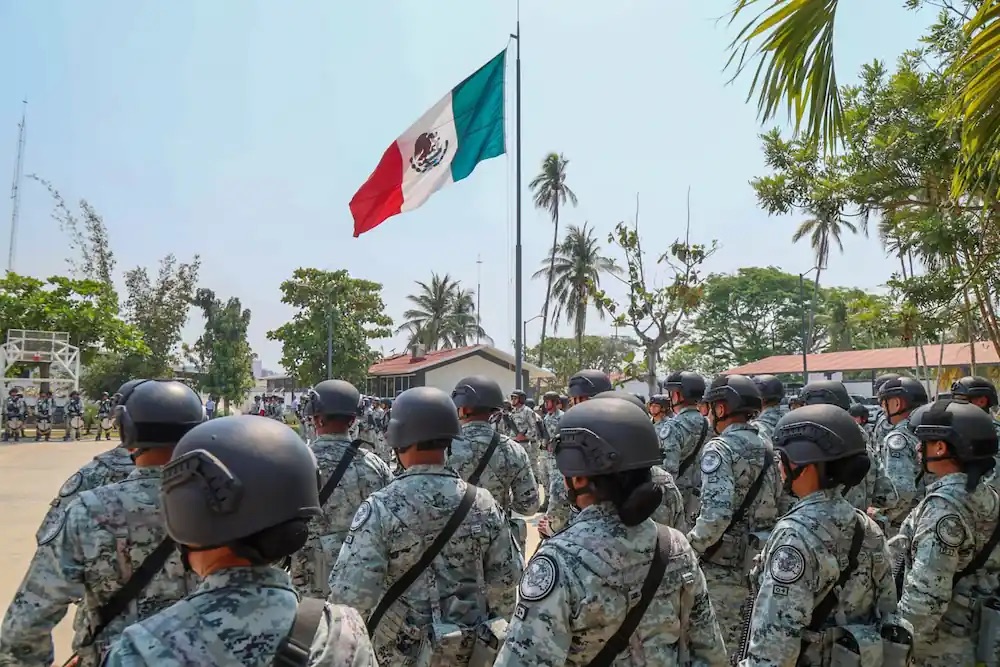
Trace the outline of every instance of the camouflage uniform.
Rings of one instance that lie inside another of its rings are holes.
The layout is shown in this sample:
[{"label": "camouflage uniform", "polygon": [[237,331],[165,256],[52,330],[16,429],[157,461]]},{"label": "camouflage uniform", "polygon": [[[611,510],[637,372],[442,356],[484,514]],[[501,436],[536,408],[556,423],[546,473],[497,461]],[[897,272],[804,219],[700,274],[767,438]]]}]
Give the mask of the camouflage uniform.
[{"label": "camouflage uniform", "polygon": [[65,431],[64,440],[69,441],[71,438],[71,432],[74,439],[79,440],[80,434],[79,429],[73,429],[70,423],[73,417],[83,417],[83,406],[82,401],[78,396],[70,398],[65,411]]},{"label": "camouflage uniform", "polygon": [[882,446],[886,437],[894,429],[885,412],[881,412],[879,415],[873,428],[871,437],[877,451],[882,454]]},{"label": "camouflage uniform", "polygon": [[763,409],[751,423],[756,426],[761,437],[771,440],[777,424],[783,415],[778,406],[772,406]]},{"label": "camouflage uniform", "polygon": [[693,453],[703,435],[707,441],[709,434],[706,421],[697,408],[688,406],[684,408],[671,419],[659,421],[658,430],[664,454],[664,467],[673,477],[682,495],[688,519],[692,519],[698,512],[701,477],[697,458],[687,468],[683,476],[678,476],[680,464]]},{"label": "camouflage uniform", "polygon": [[3,440],[7,441],[11,436],[16,443],[23,434],[23,425],[16,431],[10,430],[9,426],[9,422],[13,419],[24,421],[26,414],[26,405],[23,399],[18,396],[13,396],[5,399],[4,410],[5,420],[4,425]]},{"label": "camouflage uniform", "polygon": [[[496,432],[487,421],[470,421],[461,426],[461,437],[452,441],[451,450],[445,465],[466,480],[472,475],[487,450],[494,435],[498,436],[500,440],[480,478],[478,486],[489,491],[509,520],[513,521],[512,512],[530,516],[537,512],[539,505],[538,484],[533,474],[528,454],[520,443]],[[523,521],[518,520],[518,524],[512,526],[512,533],[516,536],[520,552],[524,553],[526,533]]]},{"label": "camouflage uniform", "polygon": [[888,520],[888,525],[885,531],[888,538],[895,535],[900,525],[907,515],[924,495],[925,484],[932,475],[923,471],[918,459],[919,442],[910,426],[908,417],[897,423],[885,438],[882,444],[882,459],[884,474],[887,480],[883,493],[876,493],[873,502],[874,506],[883,509]]},{"label": "camouflage uniform", "polygon": [[865,534],[858,560],[858,566],[839,594],[839,602],[827,619],[823,629],[839,625],[869,625],[873,637],[878,635],[876,611],[888,613],[895,609],[895,593],[890,558],[885,539],[876,523],[850,505],[838,490],[818,490],[800,500],[776,525],[751,575],[756,584],[757,592],[749,622],[748,644],[739,667],[792,666],[798,664],[803,636],[815,639],[808,645],[805,664],[826,664],[817,635],[807,631],[814,611],[836,583],[846,565],[858,519],[864,522]]},{"label": "camouflage uniform", "polygon": [[[656,526],[649,520],[631,528],[623,525],[612,503],[600,503],[586,507],[568,528],[542,544],[528,566],[519,586],[519,600],[495,667],[554,667],[587,665],[619,628],[630,606],[634,605],[650,566],[656,541]],[[671,553],[662,582],[626,649],[617,658],[614,665],[680,665],[679,647],[683,641],[692,664],[719,667],[728,664],[721,634],[696,556],[679,532],[671,531]]]},{"label": "camouflage uniform", "polygon": [[673,528],[679,531],[686,531],[689,526],[682,495],[675,482],[672,475],[664,469],[654,465],[651,469],[651,476],[653,483],[660,487],[663,494],[663,499],[661,504],[653,514],[651,518],[656,522]]},{"label": "camouflage uniform", "polygon": [[892,485],[884,472],[883,463],[871,444],[868,434],[863,427],[859,426],[867,446],[869,460],[870,464],[868,472],[862,481],[844,492],[844,496],[855,508],[864,511],[873,506],[874,498],[878,497],[884,498],[892,494]]},{"label": "camouflage uniform", "polygon": [[544,479],[540,480],[546,490],[547,495],[546,498],[550,498],[551,486],[553,478],[558,478],[559,483],[562,483],[561,476],[556,465],[552,449],[554,445],[553,439],[558,436],[559,430],[559,423],[563,415],[563,411],[557,408],[554,412],[546,413],[543,418],[543,424],[547,437],[546,448],[540,452],[541,462],[540,467],[544,469]]},{"label": "camouflage uniform", "polygon": [[972,492],[966,490],[967,477],[966,473],[951,473],[928,484],[925,497],[904,521],[900,529],[907,568],[899,611],[914,627],[914,664],[923,667],[955,667],[975,664],[974,654],[977,637],[973,622],[975,601],[981,601],[1000,590],[1000,549],[995,550],[982,569],[961,579],[953,586],[953,577],[969,564],[991,535],[1000,515],[1000,499],[991,487],[981,483]]},{"label": "camouflage uniform", "polygon": [[[209,667],[228,665],[271,665],[279,646],[290,630],[298,603],[298,598],[287,573],[269,566],[224,568],[209,575],[192,595],[155,615],[127,628],[112,649],[104,664],[109,667]],[[354,609],[328,603],[312,643],[308,665],[312,667],[378,667],[363,621]]]},{"label": "camouflage uniform", "polygon": [[536,418],[532,410],[525,405],[519,405],[511,411],[510,416],[513,421],[515,432],[509,435],[524,447],[528,455],[535,480],[542,478],[539,470],[540,452],[537,440],[537,433]]},{"label": "camouflage uniform", "polygon": [[102,399],[98,405],[97,425],[98,431],[97,439],[100,439],[103,434],[107,440],[111,440],[111,429],[105,430],[102,423],[102,420],[111,416],[113,406],[111,399]]},{"label": "camouflage uniform", "polygon": [[186,596],[195,587],[194,575],[186,573],[176,552],[169,557],[163,569],[89,647],[80,648],[80,644],[96,622],[94,614],[126,582],[137,567],[167,537],[160,515],[160,467],[136,468],[127,480],[84,492],[46,528],[27,573],[4,618],[0,643],[0,665],[51,664],[54,658],[51,633],[73,601],[83,599],[76,618],[73,648],[79,651],[81,667],[98,665],[101,651],[130,624],[154,614]]},{"label": "camouflage uniform", "polygon": [[[293,583],[301,594],[308,597],[326,598],[328,581],[330,571],[338,556],[354,515],[361,504],[369,495],[391,483],[392,474],[386,464],[375,454],[361,450],[356,452],[339,483],[322,508],[323,514],[310,520],[308,539],[304,547],[292,556],[291,574]],[[321,488],[333,473],[344,455],[352,446],[346,435],[321,435],[310,445],[318,464]]]},{"label": "camouflage uniform", "polygon": [[771,465],[758,496],[748,509],[743,521],[727,530],[734,515],[746,497],[755,479],[760,475],[766,453],[764,443],[753,426],[737,422],[729,426],[705,445],[701,460],[702,483],[701,488],[701,510],[692,529],[688,533],[688,538],[695,551],[701,554],[721,539],[722,545],[713,556],[702,564],[709,590],[727,646],[735,650],[738,644],[741,621],[740,606],[748,592],[746,576],[748,551],[752,533],[769,530],[777,519],[777,502],[781,488],[777,465]]},{"label": "camouflage uniform", "polygon": [[[511,557],[512,544],[506,516],[488,491],[479,488],[473,507],[447,545],[416,581],[388,610],[374,633],[373,642],[380,666],[389,667],[414,664],[418,657],[432,652],[439,664],[465,665],[472,650],[472,628],[492,617],[509,618],[515,603],[515,583],[522,570],[520,561]],[[355,607],[366,619],[389,587],[416,563],[444,527],[458,505],[467,485],[451,470],[437,465],[419,465],[409,468],[385,489],[376,492],[360,506],[330,578],[330,599]]]}]

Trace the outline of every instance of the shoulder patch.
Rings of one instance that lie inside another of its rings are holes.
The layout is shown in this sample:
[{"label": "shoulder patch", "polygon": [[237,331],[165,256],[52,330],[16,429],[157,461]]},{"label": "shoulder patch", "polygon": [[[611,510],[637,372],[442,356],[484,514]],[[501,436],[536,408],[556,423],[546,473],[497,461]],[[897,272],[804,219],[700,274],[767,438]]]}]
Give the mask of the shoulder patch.
[{"label": "shoulder patch", "polygon": [[82,485],[83,477],[80,472],[74,472],[64,483],[59,490],[59,496],[64,498],[72,495],[76,493]]},{"label": "shoulder patch", "polygon": [[47,514],[37,533],[36,538],[38,546],[43,546],[49,543],[55,539],[63,529],[65,523],[66,513],[62,508],[54,507]]},{"label": "shoulder patch", "polygon": [[801,579],[805,572],[805,558],[801,551],[794,546],[784,545],[779,547],[772,553],[769,564],[769,571],[774,580],[783,584],[791,584]]},{"label": "shoulder patch", "polygon": [[359,507],[355,515],[350,526],[350,531],[355,531],[364,525],[370,517],[372,512],[371,505],[366,499]]},{"label": "shoulder patch", "polygon": [[519,596],[521,600],[530,601],[539,601],[548,596],[553,590],[558,580],[558,566],[552,558],[546,555],[541,555],[535,557],[530,561],[521,578],[519,586]]},{"label": "shoulder patch", "polygon": [[891,434],[886,437],[886,444],[891,450],[900,451],[905,450],[909,444],[905,436],[898,434]]},{"label": "shoulder patch", "polygon": [[956,548],[961,546],[966,541],[966,532],[957,514],[950,514],[939,519],[935,527],[935,532],[939,540],[946,546]]},{"label": "shoulder patch", "polygon": [[722,462],[722,458],[719,453],[712,450],[704,452],[700,465],[702,473],[709,474],[713,473],[721,467]]}]

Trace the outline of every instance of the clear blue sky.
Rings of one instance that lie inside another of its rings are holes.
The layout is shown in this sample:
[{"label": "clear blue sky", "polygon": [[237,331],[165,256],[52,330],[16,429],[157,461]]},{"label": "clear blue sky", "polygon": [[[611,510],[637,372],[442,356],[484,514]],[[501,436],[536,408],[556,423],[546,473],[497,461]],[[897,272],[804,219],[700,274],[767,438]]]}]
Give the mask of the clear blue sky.
[{"label": "clear blue sky", "polygon": [[[279,300],[278,284],[299,266],[349,270],[352,275],[382,281],[388,312],[399,320],[414,281],[447,271],[474,288],[481,253],[483,325],[503,348],[513,339],[513,159],[501,158],[482,164],[471,178],[436,194],[422,209],[395,218],[355,240],[347,204],[390,142],[448,90],[505,46],[514,23],[514,2],[460,1],[185,0],[177,2],[7,0],[0,3],[0,181],[11,177],[22,96],[29,99],[26,171],[51,180],[71,200],[85,197],[104,215],[120,267],[154,266],[163,254],[202,255],[201,284],[226,297],[236,294],[253,313],[250,341],[268,367],[276,368],[281,348],[264,337],[292,314]],[[795,273],[813,265],[808,247],[789,241],[798,217],[770,218],[758,209],[748,180],[763,173],[755,104],[745,104],[746,80],[727,87],[723,67],[731,31],[717,21],[731,0],[523,1],[521,11],[523,38],[523,140],[525,184],[548,151],[562,151],[570,161],[569,181],[581,201],[563,222],[593,224],[604,238],[618,220],[633,216],[635,193],[641,193],[641,225],[647,249],[661,251],[683,231],[685,191],[691,185],[695,239],[722,243],[707,269],[728,272],[741,266],[774,264]],[[913,43],[932,15],[904,11],[902,0],[844,2],[837,32],[838,74],[851,80],[862,62],[875,58],[892,59]],[[41,276],[65,272],[66,243],[49,215],[52,203],[40,185],[24,179],[17,271]],[[826,283],[874,288],[893,272],[874,238],[846,241],[845,254],[832,256]],[[524,188],[525,319],[541,311],[543,282],[528,280],[551,243],[551,223],[533,208]],[[10,204],[1,205],[0,246],[5,260]],[[194,316],[184,333],[191,342],[202,323]],[[528,324],[528,342],[537,342],[541,321]],[[403,347],[399,337],[382,343],[385,352]],[[610,279],[605,285],[614,296],[624,294]],[[591,317],[593,332],[610,330]]]}]

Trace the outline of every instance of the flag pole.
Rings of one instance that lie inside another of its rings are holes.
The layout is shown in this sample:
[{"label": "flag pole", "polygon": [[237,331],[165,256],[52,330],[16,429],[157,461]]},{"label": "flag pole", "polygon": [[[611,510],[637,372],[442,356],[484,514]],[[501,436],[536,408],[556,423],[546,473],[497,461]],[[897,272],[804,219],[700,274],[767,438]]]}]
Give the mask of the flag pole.
[{"label": "flag pole", "polygon": [[516,93],[515,116],[516,174],[515,178],[516,198],[516,234],[515,257],[515,389],[523,389],[523,348],[525,342],[522,337],[522,242],[521,238],[522,226],[522,196],[521,187],[522,171],[521,148],[521,70],[520,47],[519,0],[517,6],[516,33],[511,36],[517,41],[517,48],[515,64],[515,89]]}]

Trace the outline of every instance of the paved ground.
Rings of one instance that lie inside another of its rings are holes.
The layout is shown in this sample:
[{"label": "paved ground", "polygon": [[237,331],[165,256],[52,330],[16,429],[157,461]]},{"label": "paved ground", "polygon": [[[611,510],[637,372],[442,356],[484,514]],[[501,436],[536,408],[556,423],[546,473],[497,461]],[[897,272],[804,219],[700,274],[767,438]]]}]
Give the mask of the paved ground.
[{"label": "paved ground", "polygon": [[[110,446],[108,442],[81,441],[68,443],[63,442],[6,444],[0,447],[0,510],[5,538],[0,544],[0,612],[5,612],[26,570],[35,549],[35,533],[50,502],[65,479],[92,457]],[[74,612],[72,608],[54,633],[58,665],[68,658],[72,634],[71,620]],[[527,553],[533,553],[537,545],[537,518],[529,520]]]}]

